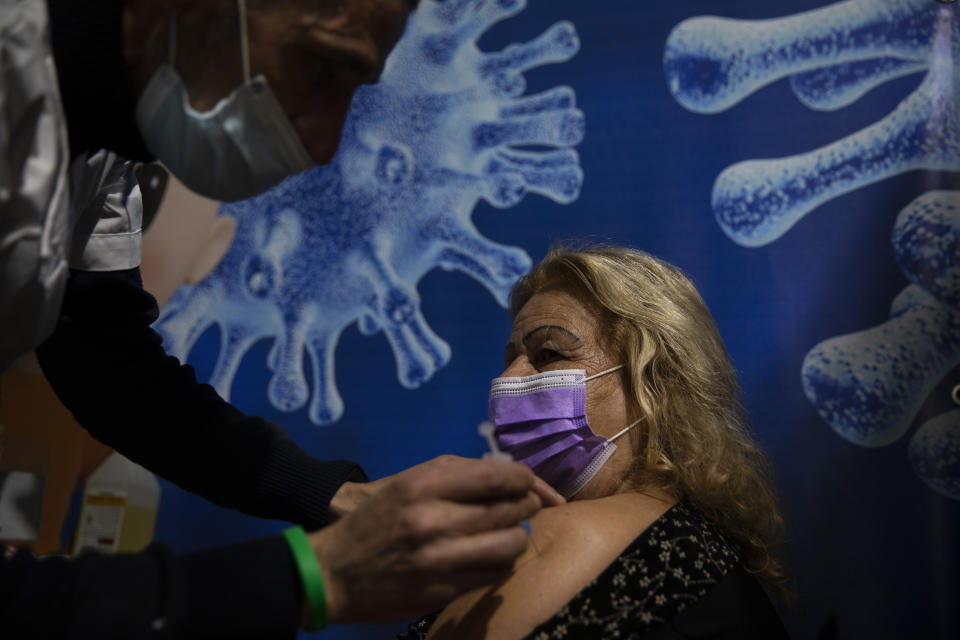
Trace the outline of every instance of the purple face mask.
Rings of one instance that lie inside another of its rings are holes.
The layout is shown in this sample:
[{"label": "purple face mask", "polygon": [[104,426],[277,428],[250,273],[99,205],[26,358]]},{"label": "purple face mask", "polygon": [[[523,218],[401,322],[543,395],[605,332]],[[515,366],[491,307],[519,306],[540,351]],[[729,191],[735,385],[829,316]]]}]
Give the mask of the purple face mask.
[{"label": "purple face mask", "polygon": [[642,420],[637,420],[608,440],[593,431],[586,418],[586,381],[623,368],[619,365],[589,377],[584,370],[571,369],[544,372],[524,377],[504,377],[493,379],[489,402],[490,419],[494,426],[494,437],[500,450],[511,455],[514,460],[528,466],[539,476],[566,498],[571,498],[589,482],[617,448],[612,442]]}]

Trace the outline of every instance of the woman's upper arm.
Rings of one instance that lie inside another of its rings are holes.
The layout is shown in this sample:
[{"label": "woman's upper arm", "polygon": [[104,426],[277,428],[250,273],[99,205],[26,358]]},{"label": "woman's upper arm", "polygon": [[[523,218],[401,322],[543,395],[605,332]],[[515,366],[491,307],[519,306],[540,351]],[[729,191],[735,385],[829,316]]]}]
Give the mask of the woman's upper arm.
[{"label": "woman's upper arm", "polygon": [[635,531],[612,521],[604,509],[583,501],[542,510],[531,522],[531,536],[529,549],[517,560],[513,574],[502,583],[467,594],[448,606],[434,624],[429,635],[430,639],[455,638],[461,640],[477,638],[521,638],[552,616],[608,566],[636,535]]}]

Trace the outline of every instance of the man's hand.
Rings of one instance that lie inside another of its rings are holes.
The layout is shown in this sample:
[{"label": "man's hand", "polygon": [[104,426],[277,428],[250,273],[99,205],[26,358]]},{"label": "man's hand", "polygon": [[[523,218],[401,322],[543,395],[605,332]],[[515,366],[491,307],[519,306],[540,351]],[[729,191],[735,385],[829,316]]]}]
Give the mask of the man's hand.
[{"label": "man's hand", "polygon": [[[449,455],[442,455],[428,462],[396,474],[371,482],[346,482],[338,490],[331,501],[329,509],[332,519],[340,518],[352,512],[391,482],[403,475],[427,465],[456,465],[465,458]],[[556,506],[565,503],[565,499],[544,481],[540,478],[535,476],[533,490],[539,497],[544,507]]]},{"label": "man's hand", "polygon": [[441,608],[460,593],[507,577],[515,558],[525,550],[528,536],[518,523],[533,516],[541,507],[541,499],[534,490],[536,479],[530,468],[512,462],[441,457],[384,480],[360,506],[334,524],[311,535],[311,541],[325,577],[330,622],[384,621],[405,619]]}]

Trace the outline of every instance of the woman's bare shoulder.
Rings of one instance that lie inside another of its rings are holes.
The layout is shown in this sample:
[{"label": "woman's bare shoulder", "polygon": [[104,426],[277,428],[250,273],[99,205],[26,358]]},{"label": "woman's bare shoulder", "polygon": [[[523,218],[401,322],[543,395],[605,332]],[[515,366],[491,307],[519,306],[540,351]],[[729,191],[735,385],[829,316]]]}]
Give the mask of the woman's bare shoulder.
[{"label": "woman's bare shoulder", "polygon": [[541,553],[562,552],[573,546],[595,544],[607,549],[615,547],[617,554],[673,505],[673,501],[652,495],[630,492],[593,500],[577,501],[541,510],[531,521],[532,542],[536,543]]},{"label": "woman's bare shoulder", "polygon": [[500,585],[466,594],[449,605],[431,630],[429,638],[455,637],[459,640],[471,638],[521,638],[549,618],[613,562],[623,550],[672,504],[632,492],[595,500],[577,501],[541,510],[531,521],[531,534],[529,548],[517,561],[512,575]]}]

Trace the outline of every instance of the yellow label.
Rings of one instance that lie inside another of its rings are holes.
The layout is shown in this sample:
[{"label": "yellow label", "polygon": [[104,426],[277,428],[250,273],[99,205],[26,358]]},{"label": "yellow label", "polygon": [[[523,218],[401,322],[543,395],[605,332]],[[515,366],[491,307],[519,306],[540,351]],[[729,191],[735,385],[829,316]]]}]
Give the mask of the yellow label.
[{"label": "yellow label", "polygon": [[127,506],[125,512],[117,547],[117,552],[137,552],[145,548],[151,543],[155,528],[157,513],[157,509],[137,506]]},{"label": "yellow label", "polygon": [[123,507],[126,503],[126,496],[110,495],[88,495],[86,499],[87,504],[93,506]]}]

